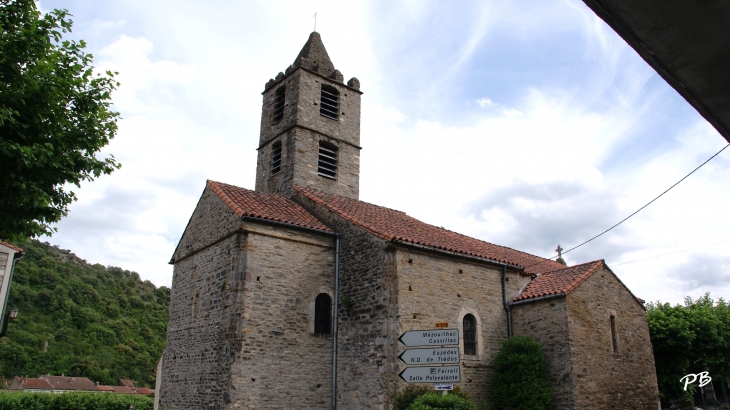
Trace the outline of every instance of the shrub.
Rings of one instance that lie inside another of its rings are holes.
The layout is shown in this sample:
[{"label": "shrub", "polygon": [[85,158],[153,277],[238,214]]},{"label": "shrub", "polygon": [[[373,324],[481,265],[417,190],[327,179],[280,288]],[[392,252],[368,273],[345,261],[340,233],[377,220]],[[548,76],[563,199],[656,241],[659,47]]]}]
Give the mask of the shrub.
[{"label": "shrub", "polygon": [[109,393],[66,393],[60,394],[13,392],[0,392],[0,409],[7,410],[128,410],[130,405],[133,405],[135,410],[152,410],[154,399],[149,397],[137,395],[129,395]]},{"label": "shrub", "polygon": [[392,396],[391,400],[395,405],[397,410],[407,410],[417,397],[422,395],[435,392],[432,387],[425,385],[409,385],[404,388],[400,391]]},{"label": "shrub", "polygon": [[544,355],[537,341],[528,336],[515,336],[509,339],[502,341],[500,349],[494,359],[495,378],[490,389],[490,406],[492,410],[503,410],[507,409],[524,410],[547,410],[553,408],[550,389],[545,378],[544,361]]},{"label": "shrub", "polygon": [[417,397],[408,409],[411,410],[428,410],[443,409],[466,410],[477,410],[476,405],[469,399],[456,394],[450,394],[444,395],[439,392],[429,393]]}]

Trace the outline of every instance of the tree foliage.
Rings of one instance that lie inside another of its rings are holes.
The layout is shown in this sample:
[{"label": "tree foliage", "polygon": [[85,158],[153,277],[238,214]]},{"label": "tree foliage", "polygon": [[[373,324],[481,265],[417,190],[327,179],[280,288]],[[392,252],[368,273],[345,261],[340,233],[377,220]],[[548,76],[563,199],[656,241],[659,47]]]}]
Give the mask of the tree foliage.
[{"label": "tree foliage", "polygon": [[95,155],[116,135],[118,114],[110,109],[110,92],[118,86],[113,73],[107,71],[105,75],[93,74],[92,55],[84,53],[85,41],[63,40],[62,35],[71,31],[72,23],[66,10],[55,10],[43,16],[37,9],[34,0],[0,0],[0,177],[0,239],[15,240],[53,233],[52,225],[68,213],[68,205],[76,199],[75,194],[65,188],[65,184],[78,184],[111,172],[120,166],[113,158],[99,159]]},{"label": "tree foliage", "polygon": [[0,339],[0,374],[7,379],[16,376],[36,377],[45,374],[87,377],[102,384],[116,385],[121,378],[134,380],[138,386],[154,387],[157,364],[165,344],[170,289],[163,287],[157,288],[149,281],[141,281],[137,273],[118,268],[99,265],[89,265],[69,252],[34,241],[21,244],[27,255],[16,265],[8,306],[18,305],[20,315],[8,327],[7,337]]},{"label": "tree foliage", "polygon": [[727,380],[727,376],[730,372],[730,306],[722,298],[715,302],[708,293],[695,300],[687,297],[683,305],[672,306],[668,303],[655,302],[647,304],[647,317],[655,359],[661,401],[666,405],[672,399],[691,398],[692,390],[684,391],[684,385],[679,379],[690,373],[699,373],[704,371],[704,363],[708,365],[711,378],[718,380]]},{"label": "tree foliage", "polygon": [[495,377],[490,390],[490,405],[493,410],[513,409],[518,410],[547,410],[553,408],[551,392],[545,377],[544,355],[537,341],[528,336],[515,336],[502,341],[499,352],[495,355],[494,365]]},{"label": "tree foliage", "polygon": [[477,408],[475,404],[469,399],[455,394],[447,394],[445,395],[439,392],[429,393],[417,397],[408,409],[411,410],[431,410],[442,409],[465,410],[476,410]]}]

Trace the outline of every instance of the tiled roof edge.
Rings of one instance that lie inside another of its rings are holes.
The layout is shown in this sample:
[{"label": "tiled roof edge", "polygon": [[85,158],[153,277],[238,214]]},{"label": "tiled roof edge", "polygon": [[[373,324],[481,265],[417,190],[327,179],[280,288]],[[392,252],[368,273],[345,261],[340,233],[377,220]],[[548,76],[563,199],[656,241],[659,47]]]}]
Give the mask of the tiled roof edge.
[{"label": "tiled roof edge", "polygon": [[14,245],[10,244],[6,242],[0,241],[0,244],[15,250],[19,252],[23,252],[23,249]]},{"label": "tiled roof edge", "polygon": [[449,250],[443,248],[419,244],[412,242],[399,239],[393,239],[391,242],[425,249],[436,252],[448,254],[454,256],[477,260],[502,265],[521,270],[524,270],[520,265],[512,264],[508,262],[498,260],[460,252]]},{"label": "tiled roof edge", "polygon": [[[566,295],[568,294],[594,273],[601,267],[606,265],[604,259],[593,261],[544,273],[540,274],[537,278],[549,275],[554,275],[566,270],[571,270],[581,266],[593,264],[593,265],[589,270],[582,274],[572,283],[565,289],[562,292],[549,294],[539,295],[532,297],[521,297],[521,294],[513,299],[513,303],[520,302],[551,295]],[[521,292],[524,293],[526,289]]]},{"label": "tiled roof edge", "polygon": [[306,189],[298,186],[294,186],[294,189],[301,193],[311,200],[315,202],[324,206],[331,211],[336,213],[343,218],[356,225],[366,230],[370,233],[384,240],[391,241],[395,239],[395,235],[389,235],[381,234],[378,230],[371,226],[362,223],[346,213],[336,211],[325,202],[325,201],[318,197],[308,193]]},{"label": "tiled roof edge", "polygon": [[509,304],[513,306],[527,303],[533,302],[541,300],[554,298],[567,296],[564,292],[559,292],[557,293],[545,294],[517,300],[516,299]]},{"label": "tiled roof edge", "polygon": [[304,228],[320,232],[333,233],[335,232],[331,230],[322,230],[307,224],[300,224],[265,216],[258,214],[245,212],[240,206],[236,205],[232,199],[224,192],[220,186],[223,183],[211,180],[207,180],[207,184],[226,204],[237,215],[242,218],[249,218],[279,223],[294,227]]},{"label": "tiled roof edge", "polygon": [[331,229],[325,230],[320,229],[306,225],[289,223],[289,222],[267,218],[260,217],[256,216],[244,215],[241,219],[248,219],[262,222],[263,223],[267,223],[279,225],[284,225],[298,229],[302,229],[314,231],[320,233],[331,235],[336,235],[336,232],[332,231]]}]

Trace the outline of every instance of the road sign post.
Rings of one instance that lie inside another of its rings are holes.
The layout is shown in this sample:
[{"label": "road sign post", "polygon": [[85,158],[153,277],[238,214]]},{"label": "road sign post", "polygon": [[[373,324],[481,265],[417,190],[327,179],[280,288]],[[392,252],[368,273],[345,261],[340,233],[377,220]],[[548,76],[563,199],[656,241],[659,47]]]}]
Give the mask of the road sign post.
[{"label": "road sign post", "polygon": [[461,381],[460,366],[456,365],[454,366],[430,366],[408,367],[399,374],[400,378],[409,383],[441,383],[448,382],[457,383]]},{"label": "road sign post", "polygon": [[399,359],[406,364],[414,367],[408,367],[399,374],[400,378],[409,383],[435,383],[443,386],[442,390],[453,390],[453,383],[461,382],[459,340],[458,329],[441,329],[417,330],[406,331],[399,337],[399,341],[408,347],[421,347],[412,349],[407,349],[399,355]]},{"label": "road sign post", "polygon": [[424,347],[437,346],[449,346],[458,345],[458,329],[432,329],[430,330],[414,330],[405,332],[399,337],[399,341],[408,347],[413,347],[420,346]]},{"label": "road sign post", "polygon": [[446,364],[457,364],[460,362],[458,345],[453,347],[439,348],[426,348],[406,349],[398,358],[406,364],[409,365],[423,365]]}]

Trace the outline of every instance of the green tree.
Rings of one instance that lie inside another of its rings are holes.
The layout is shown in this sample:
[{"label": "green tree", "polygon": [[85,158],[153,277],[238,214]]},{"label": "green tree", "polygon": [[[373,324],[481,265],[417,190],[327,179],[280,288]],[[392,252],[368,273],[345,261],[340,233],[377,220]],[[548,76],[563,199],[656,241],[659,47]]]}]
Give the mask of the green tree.
[{"label": "green tree", "polygon": [[75,193],[66,189],[67,183],[79,186],[81,182],[107,174],[120,167],[113,156],[101,160],[95,156],[116,135],[118,114],[111,110],[110,93],[118,84],[114,79],[114,73],[107,71],[105,75],[93,74],[92,55],[84,53],[85,41],[62,40],[63,34],[71,31],[72,22],[66,10],[55,10],[43,16],[37,9],[34,0],[0,0],[0,193],[0,239],[17,240],[55,232],[51,225],[67,215],[69,204],[76,200]]},{"label": "green tree", "polygon": [[647,317],[653,348],[661,401],[663,405],[668,405],[670,401],[683,398],[691,400],[693,389],[684,390],[684,386],[680,379],[690,373],[698,373],[704,370],[705,363],[709,368],[711,377],[715,380],[725,380],[730,372],[730,307],[722,298],[715,302],[708,293],[695,300],[687,296],[683,305],[672,306],[668,303],[655,302],[647,304]]},{"label": "green tree", "polygon": [[547,410],[553,408],[551,391],[545,378],[544,355],[537,341],[528,336],[515,336],[503,341],[494,361],[495,377],[490,390],[490,405],[493,410],[515,409],[520,410]]}]

